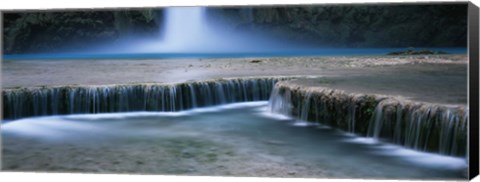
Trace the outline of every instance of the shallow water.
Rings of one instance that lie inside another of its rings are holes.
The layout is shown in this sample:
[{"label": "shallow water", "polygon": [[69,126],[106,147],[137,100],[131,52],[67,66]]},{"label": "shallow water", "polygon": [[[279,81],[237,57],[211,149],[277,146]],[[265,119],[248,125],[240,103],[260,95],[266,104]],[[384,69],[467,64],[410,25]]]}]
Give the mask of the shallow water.
[{"label": "shallow water", "polygon": [[[265,50],[263,49],[255,50],[259,48],[254,46],[254,50],[243,48],[242,50],[234,49],[229,52],[209,51],[211,52],[190,52],[186,51],[182,52],[129,52],[130,48],[129,49],[116,52],[76,52],[25,54],[2,55],[2,59],[7,60],[65,60],[72,59],[76,60],[81,59],[114,59],[118,60],[125,59],[155,59],[190,58],[233,58],[256,57],[286,57],[309,56],[383,56],[391,52],[405,51],[405,48],[296,48],[286,49],[276,48]],[[418,48],[415,50],[422,50],[443,51],[449,54],[467,54],[467,48],[448,48]]]},{"label": "shallow water", "polygon": [[306,79],[295,81],[305,86],[323,86],[334,89],[344,90],[352,93],[375,94],[381,94],[395,96],[400,96],[411,100],[443,104],[466,105],[468,100],[467,94],[468,68],[467,64],[417,64],[413,65],[397,65],[393,67],[381,69],[375,68],[355,74],[337,76],[326,78]]},{"label": "shallow water", "polygon": [[243,176],[271,176],[347,178],[382,178],[427,179],[465,179],[467,164],[465,159],[418,152],[337,131],[325,126],[313,125],[290,119],[284,116],[270,114],[267,110],[267,102],[248,102],[177,112],[147,112],[58,116],[31,118],[10,122],[2,125],[3,148],[2,169],[12,171],[68,171],[114,173],[139,173],[162,174]]}]

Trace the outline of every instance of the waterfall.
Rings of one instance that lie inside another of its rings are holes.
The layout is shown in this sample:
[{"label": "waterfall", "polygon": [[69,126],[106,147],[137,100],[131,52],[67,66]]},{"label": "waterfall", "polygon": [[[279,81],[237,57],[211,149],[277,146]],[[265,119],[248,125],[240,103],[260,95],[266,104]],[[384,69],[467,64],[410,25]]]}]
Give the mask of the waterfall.
[{"label": "waterfall", "polygon": [[237,102],[269,100],[269,107],[271,111],[311,122],[315,122],[359,135],[364,136],[418,150],[454,156],[467,156],[468,108],[461,106],[453,106],[411,101],[403,99],[380,95],[357,94],[331,89],[319,87],[307,87],[289,82],[293,77],[276,77],[274,78],[237,78],[191,82],[171,84],[142,84],[95,86],[63,86],[53,87],[10,89],[3,90],[3,119],[17,119],[22,117],[81,113],[95,113],[141,111],[178,111],[198,107],[202,107]]},{"label": "waterfall", "polygon": [[271,94],[269,107],[271,111],[311,122],[315,122],[333,127],[362,136],[374,138],[385,142],[392,143],[418,150],[454,156],[467,156],[468,110],[465,106],[453,106],[412,101],[388,96],[346,93],[343,91],[319,87],[309,87],[298,85],[288,81],[283,81],[276,84]]},{"label": "waterfall", "polygon": [[304,121],[308,121],[309,119],[310,103],[312,92],[308,91],[307,91],[304,97],[303,104],[301,104],[302,106],[298,113],[300,113],[300,119]]},{"label": "waterfall", "polygon": [[59,114],[88,113],[123,112],[132,111],[178,111],[198,107],[210,106],[214,105],[237,102],[268,100],[274,84],[280,80],[291,79],[287,77],[279,77],[275,78],[238,78],[192,82],[172,84],[146,84],[124,85],[96,86],[67,86],[34,88],[8,89],[2,91],[3,95],[3,119],[15,119],[32,116],[41,116]]},{"label": "waterfall", "polygon": [[169,7],[171,8],[166,8],[165,27],[162,31],[163,35],[163,40],[161,41],[161,45],[166,45],[162,48],[175,49],[182,49],[189,46],[194,42],[202,42],[206,41],[204,38],[205,36],[210,35],[208,31],[208,27],[206,23],[205,12],[206,12],[204,7]]},{"label": "waterfall", "polygon": [[283,89],[280,87],[274,87],[268,103],[269,103],[269,108],[271,112],[284,114],[284,115],[288,116],[292,116],[291,112],[293,107],[291,103],[291,98],[290,91],[287,89]]}]

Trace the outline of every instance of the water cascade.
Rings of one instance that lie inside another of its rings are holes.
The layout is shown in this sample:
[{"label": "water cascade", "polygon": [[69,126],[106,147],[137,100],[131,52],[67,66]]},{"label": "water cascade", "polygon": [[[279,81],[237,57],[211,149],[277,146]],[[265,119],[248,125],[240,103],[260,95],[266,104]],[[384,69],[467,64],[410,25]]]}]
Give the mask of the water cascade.
[{"label": "water cascade", "polygon": [[295,84],[288,81],[277,82],[270,98],[270,108],[272,112],[288,115],[305,121],[316,122],[362,136],[375,138],[380,141],[391,143],[418,150],[453,156],[467,156],[467,135],[468,111],[465,106],[453,106],[412,101],[404,99],[381,95],[375,95],[347,93],[343,91],[319,87],[307,87]]},{"label": "water cascade", "polygon": [[218,51],[223,48],[230,46],[235,41],[225,41],[229,37],[222,34],[224,32],[215,31],[215,25],[207,20],[207,8],[203,7],[170,7],[165,9],[165,23],[160,30],[161,39],[155,39],[140,42],[134,46],[126,46],[130,49],[127,51],[132,51],[136,53],[140,52],[155,53],[161,52],[162,53],[206,53]]},{"label": "water cascade", "polygon": [[288,79],[288,77],[279,77],[275,78],[237,78],[205,81],[191,82],[172,84],[142,84],[120,85],[94,86],[68,86],[33,88],[9,89],[3,89],[3,119],[16,119],[24,117],[80,113],[101,113],[116,112],[139,111],[178,111],[198,107],[209,106],[237,102],[268,100],[274,84],[278,81]]},{"label": "water cascade", "polygon": [[[268,38],[269,33],[258,31],[243,31],[221,22],[217,21],[209,15],[207,7],[170,7],[165,9],[165,20],[160,29],[161,38],[135,41],[128,41],[113,47],[103,48],[106,52],[113,53],[157,53],[167,55],[174,55],[178,56],[185,55],[193,55],[202,57],[203,56],[223,54],[261,53],[284,50],[291,50],[298,45],[291,42],[280,41],[278,38]],[[245,18],[252,18],[252,10],[247,8],[244,13]]]},{"label": "water cascade", "polygon": [[210,35],[209,31],[205,17],[205,13],[206,9],[202,7],[172,7],[166,9],[165,23],[162,35],[163,38],[158,45],[160,50],[176,50],[183,49],[189,46],[193,45],[198,42],[208,42],[204,38]]},{"label": "water cascade", "polygon": [[261,77],[257,78],[236,78],[167,84],[136,84],[92,86],[66,86],[8,89],[3,89],[3,119],[16,119],[25,117],[82,113],[99,113],[141,111],[179,111],[194,108],[238,102],[269,100],[270,111],[297,118],[304,121],[315,122],[362,136],[374,138],[380,141],[391,143],[418,150],[443,154],[453,156],[467,156],[467,136],[468,108],[464,106],[454,106],[411,101],[399,98],[381,95],[347,93],[343,91],[326,88],[297,85],[288,81],[294,77]]}]

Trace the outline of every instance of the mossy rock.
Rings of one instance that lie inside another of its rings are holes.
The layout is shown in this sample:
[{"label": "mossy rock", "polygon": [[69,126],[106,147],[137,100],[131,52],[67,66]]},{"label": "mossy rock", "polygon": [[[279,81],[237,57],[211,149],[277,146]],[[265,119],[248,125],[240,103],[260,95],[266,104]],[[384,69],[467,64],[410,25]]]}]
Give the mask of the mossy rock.
[{"label": "mossy rock", "polygon": [[441,51],[423,50],[417,50],[419,51],[411,50],[406,50],[408,51],[404,51],[392,52],[386,54],[389,55],[395,56],[408,55],[435,55],[448,54],[447,52]]}]

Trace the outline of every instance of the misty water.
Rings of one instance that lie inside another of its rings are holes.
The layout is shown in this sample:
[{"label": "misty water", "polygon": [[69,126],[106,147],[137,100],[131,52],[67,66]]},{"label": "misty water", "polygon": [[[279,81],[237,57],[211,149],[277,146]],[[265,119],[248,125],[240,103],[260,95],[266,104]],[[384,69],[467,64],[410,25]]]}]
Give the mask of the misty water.
[{"label": "misty water", "polygon": [[[142,37],[127,35],[112,42],[101,42],[79,49],[72,47],[59,48],[45,52],[26,54],[1,55],[4,60],[40,60],[47,59],[52,60],[57,59],[61,60],[70,59],[146,59],[193,58],[257,57],[318,56],[346,56],[385,55],[391,52],[405,51],[407,47],[337,47],[329,45],[321,45],[312,40],[311,42],[286,40],[279,36],[271,36],[272,32],[256,30],[252,31],[242,31],[218,21],[208,15],[209,7],[170,7],[165,9],[165,20],[159,28],[159,32],[157,36]],[[440,51],[452,54],[465,54],[468,50],[464,47],[415,47],[414,50],[425,50]],[[251,18],[251,12],[247,11],[246,16]]]},{"label": "misty water", "polygon": [[275,115],[268,111],[268,103],[263,101],[231,104],[176,112],[142,112],[53,116],[22,119],[2,125],[3,155],[3,170],[40,171],[64,171],[166,174],[199,175],[260,176],[323,177],[350,178],[463,179],[467,168],[466,159],[419,152],[389,144],[382,144],[370,139],[353,136],[325,126],[315,125],[306,125],[281,115]]},{"label": "misty water", "polygon": [[[157,59],[161,62],[161,59],[198,58],[238,58],[261,57],[288,57],[311,56],[384,56],[388,53],[392,52],[405,51],[407,48],[315,48],[293,49],[274,49],[262,51],[255,51],[243,50],[239,48],[237,51],[225,52],[217,52],[213,51],[209,52],[134,52],[130,53],[120,52],[79,52],[57,53],[20,54],[14,55],[2,55],[2,58],[6,60],[76,60],[83,59],[87,60],[94,59],[120,60],[125,59]],[[416,48],[420,50],[444,51],[450,54],[467,54],[467,48]]]}]

